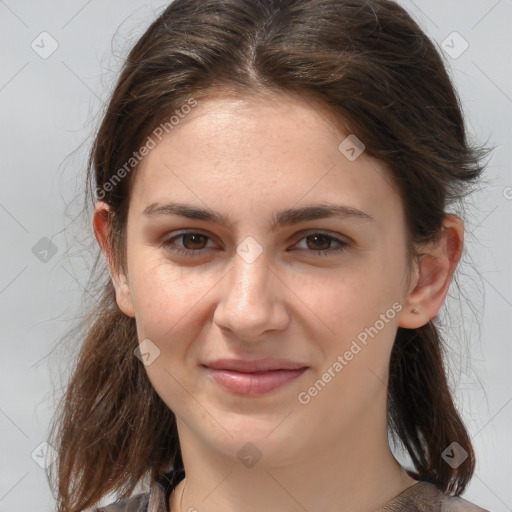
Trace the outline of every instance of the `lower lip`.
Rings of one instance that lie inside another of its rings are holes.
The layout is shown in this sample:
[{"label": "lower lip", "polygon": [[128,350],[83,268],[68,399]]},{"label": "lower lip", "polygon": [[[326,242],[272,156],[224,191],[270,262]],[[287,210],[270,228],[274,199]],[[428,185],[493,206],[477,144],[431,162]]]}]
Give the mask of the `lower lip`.
[{"label": "lower lip", "polygon": [[228,370],[219,370],[206,367],[209,373],[217,383],[233,393],[248,396],[259,396],[278,389],[302,375],[307,369],[306,367],[296,370],[277,370],[265,372],[245,373]]}]

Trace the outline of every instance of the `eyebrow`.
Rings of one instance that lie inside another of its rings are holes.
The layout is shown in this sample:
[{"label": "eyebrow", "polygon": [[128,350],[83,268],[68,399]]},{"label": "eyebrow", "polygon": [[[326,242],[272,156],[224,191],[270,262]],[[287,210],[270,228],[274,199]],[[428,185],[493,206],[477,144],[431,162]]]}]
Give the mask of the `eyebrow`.
[{"label": "eyebrow", "polygon": [[[371,215],[363,211],[347,205],[327,204],[322,204],[282,210],[276,213],[272,218],[271,231],[279,227],[292,225],[307,221],[324,218],[351,218],[360,219],[369,222],[374,222],[375,220]],[[208,208],[204,208],[176,202],[169,202],[164,204],[158,203],[154,203],[148,206],[143,212],[143,216],[168,215],[176,215],[196,220],[210,221],[229,228],[234,224],[228,218]]]}]

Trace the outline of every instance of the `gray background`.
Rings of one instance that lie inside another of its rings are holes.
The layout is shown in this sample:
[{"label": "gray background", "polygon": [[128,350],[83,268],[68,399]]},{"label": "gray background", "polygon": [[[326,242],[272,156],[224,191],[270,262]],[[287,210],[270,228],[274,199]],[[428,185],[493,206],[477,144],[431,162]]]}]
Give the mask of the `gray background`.
[{"label": "gray background", "polygon": [[[96,0],[48,1],[0,0],[0,106],[1,110],[0,209],[1,242],[0,291],[1,336],[0,391],[0,512],[55,509],[37,448],[47,438],[49,422],[76,347],[71,340],[57,346],[60,337],[71,327],[89,297],[84,290],[93,251],[87,219],[78,216],[82,205],[83,170],[91,136],[100,119],[101,109],[112,87],[123,57],[166,2]],[[496,512],[512,511],[512,455],[510,435],[512,415],[511,359],[512,277],[511,263],[512,229],[511,121],[512,117],[512,0],[402,1],[431,37],[442,46],[464,106],[471,133],[480,142],[488,141],[496,147],[487,171],[488,184],[473,196],[467,219],[466,254],[458,281],[474,312],[452,287],[444,316],[451,322],[447,333],[454,370],[450,373],[459,405],[470,430],[478,457],[477,471],[464,497]],[[59,45],[50,56],[52,45]]]}]

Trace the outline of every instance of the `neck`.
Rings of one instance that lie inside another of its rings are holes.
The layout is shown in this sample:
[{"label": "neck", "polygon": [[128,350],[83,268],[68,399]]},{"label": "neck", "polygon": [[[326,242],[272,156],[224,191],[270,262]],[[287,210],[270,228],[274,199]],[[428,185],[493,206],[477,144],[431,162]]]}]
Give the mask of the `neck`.
[{"label": "neck", "polygon": [[255,464],[248,468],[235,458],[230,460],[216,452],[207,449],[189,429],[178,420],[178,425],[186,478],[180,482],[171,496],[170,505],[171,512],[206,510],[210,512],[252,512],[262,510],[278,510],[282,512],[368,512],[378,510],[416,481],[407,475],[395,459],[389,446],[385,421],[379,431],[374,424],[362,429],[360,423],[351,433],[347,432],[335,444],[319,436],[309,444],[309,449],[282,464],[265,463],[265,455]]}]

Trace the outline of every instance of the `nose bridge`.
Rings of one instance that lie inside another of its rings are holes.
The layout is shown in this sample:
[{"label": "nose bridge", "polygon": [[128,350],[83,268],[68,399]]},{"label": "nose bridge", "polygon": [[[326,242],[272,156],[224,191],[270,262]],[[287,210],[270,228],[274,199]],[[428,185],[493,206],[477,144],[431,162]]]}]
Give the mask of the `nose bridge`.
[{"label": "nose bridge", "polygon": [[271,298],[269,294],[269,274],[271,273],[266,259],[261,255],[253,261],[245,259],[237,254],[233,261],[232,270],[228,279],[228,286],[225,298],[226,303],[240,311],[254,310],[255,308],[260,309],[268,304]]},{"label": "nose bridge", "polygon": [[265,330],[282,329],[286,322],[286,316],[282,302],[283,297],[266,257],[262,254],[253,259],[236,254],[233,258],[231,269],[222,288],[222,294],[217,305],[214,317],[215,322],[221,327],[229,329],[239,336],[245,338],[255,337]]}]

